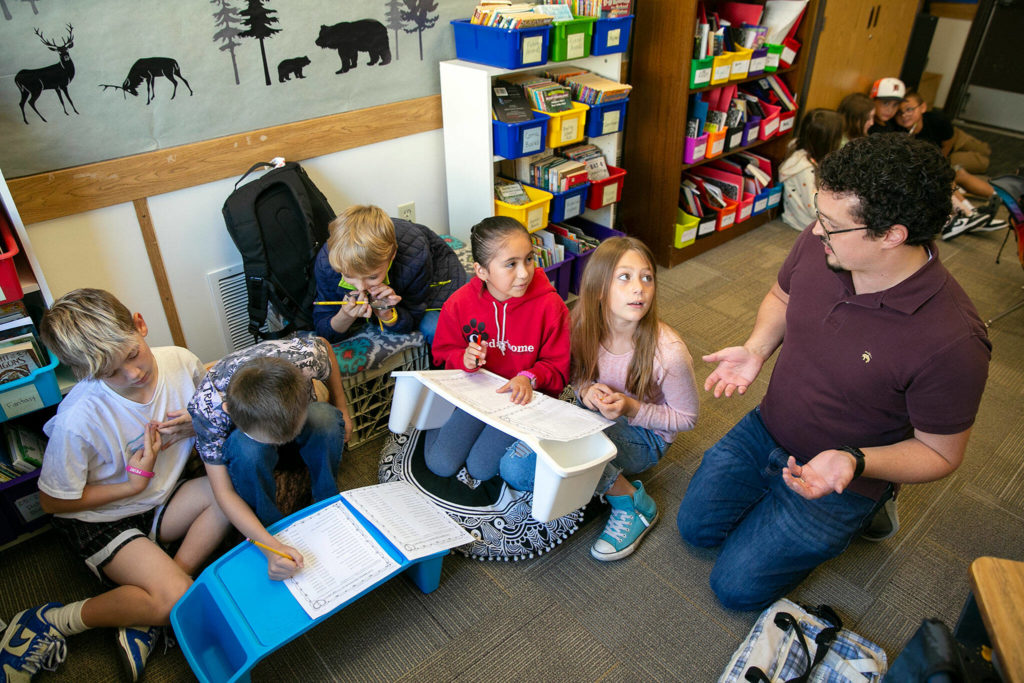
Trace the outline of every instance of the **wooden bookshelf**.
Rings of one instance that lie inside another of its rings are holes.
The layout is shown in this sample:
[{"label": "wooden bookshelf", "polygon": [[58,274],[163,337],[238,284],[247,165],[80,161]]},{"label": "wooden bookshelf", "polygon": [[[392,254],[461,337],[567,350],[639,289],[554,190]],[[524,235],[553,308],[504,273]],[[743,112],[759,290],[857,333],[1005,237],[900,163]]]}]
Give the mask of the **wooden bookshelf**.
[{"label": "wooden bookshelf", "polygon": [[[675,0],[645,0],[636,4],[629,81],[634,87],[630,100],[630,110],[626,125],[624,163],[630,174],[620,201],[621,224],[628,233],[644,240],[652,250],[659,264],[670,267],[749,231],[766,222],[771,214],[767,212],[751,218],[727,230],[700,239],[688,248],[676,249],[673,245],[681,170],[706,163],[683,164],[691,61],[696,23],[696,5]],[[796,37],[802,45],[793,64],[775,73],[784,75],[791,90],[797,91],[804,80],[818,0],[810,0]],[[743,148],[754,148],[777,163],[783,160],[791,133]],[[719,86],[696,88],[692,92],[702,92]],[[707,7],[713,9],[716,0],[708,0]]]}]

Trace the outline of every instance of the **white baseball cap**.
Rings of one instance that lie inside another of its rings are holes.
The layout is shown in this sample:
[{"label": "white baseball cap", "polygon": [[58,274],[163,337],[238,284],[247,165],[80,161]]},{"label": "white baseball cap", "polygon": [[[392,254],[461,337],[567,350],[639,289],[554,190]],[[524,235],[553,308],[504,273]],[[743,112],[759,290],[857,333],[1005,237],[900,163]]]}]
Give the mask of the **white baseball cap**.
[{"label": "white baseball cap", "polygon": [[893,99],[902,100],[906,94],[906,88],[903,82],[896,78],[889,77],[876,80],[871,89],[870,96],[874,99]]}]

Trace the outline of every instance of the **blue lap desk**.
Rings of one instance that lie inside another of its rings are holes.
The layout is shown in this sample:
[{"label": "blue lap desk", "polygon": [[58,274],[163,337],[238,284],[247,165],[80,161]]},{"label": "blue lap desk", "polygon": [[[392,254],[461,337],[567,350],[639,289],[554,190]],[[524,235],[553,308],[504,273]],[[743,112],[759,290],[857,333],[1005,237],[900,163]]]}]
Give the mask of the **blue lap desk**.
[{"label": "blue lap desk", "polygon": [[195,675],[202,682],[249,681],[249,671],[257,662],[397,574],[406,571],[423,593],[430,593],[438,587],[445,550],[415,561],[409,561],[366,519],[339,495],[312,505],[285,518],[267,529],[272,533],[280,531],[296,521],[340,499],[378,543],[400,566],[396,571],[318,619],[310,618],[282,582],[270,580],[267,575],[267,561],[262,551],[248,542],[239,544],[204,570],[172,610],[170,619],[181,647]]}]

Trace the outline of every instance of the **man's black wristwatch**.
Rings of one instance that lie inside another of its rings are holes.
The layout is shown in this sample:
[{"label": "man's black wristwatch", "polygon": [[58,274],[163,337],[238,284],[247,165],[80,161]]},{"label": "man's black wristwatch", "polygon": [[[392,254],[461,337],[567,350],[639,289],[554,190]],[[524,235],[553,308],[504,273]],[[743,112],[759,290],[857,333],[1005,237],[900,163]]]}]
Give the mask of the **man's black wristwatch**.
[{"label": "man's black wristwatch", "polygon": [[855,479],[861,476],[865,467],[865,454],[859,448],[850,446],[843,446],[838,449],[846,452],[850,454],[854,457],[856,462],[853,477]]}]

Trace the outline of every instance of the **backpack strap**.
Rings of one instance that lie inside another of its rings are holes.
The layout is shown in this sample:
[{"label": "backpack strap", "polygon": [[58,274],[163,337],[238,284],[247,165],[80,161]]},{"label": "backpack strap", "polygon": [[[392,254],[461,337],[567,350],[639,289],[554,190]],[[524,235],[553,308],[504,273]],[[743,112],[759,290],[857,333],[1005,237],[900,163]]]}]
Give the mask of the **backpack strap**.
[{"label": "backpack strap", "polygon": [[271,162],[258,162],[251,167],[236,182],[233,189],[237,189],[240,184],[244,181],[246,177],[254,171],[260,168],[265,167],[272,167],[275,165]]}]

